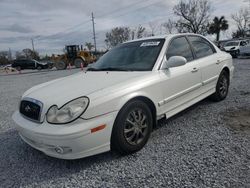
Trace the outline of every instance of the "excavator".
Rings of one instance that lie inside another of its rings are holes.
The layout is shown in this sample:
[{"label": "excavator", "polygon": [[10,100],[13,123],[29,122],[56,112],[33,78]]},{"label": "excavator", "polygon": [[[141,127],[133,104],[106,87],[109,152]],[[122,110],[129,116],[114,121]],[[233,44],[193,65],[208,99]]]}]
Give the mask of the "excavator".
[{"label": "excavator", "polygon": [[52,55],[51,60],[54,64],[57,69],[60,70],[66,69],[68,65],[74,66],[77,68],[81,68],[81,66],[86,67],[87,65],[92,63],[96,61],[96,57],[93,55],[88,51],[84,49],[83,48],[82,44],[80,49],[80,45],[68,45],[66,46],[65,47],[65,54],[59,55]]}]

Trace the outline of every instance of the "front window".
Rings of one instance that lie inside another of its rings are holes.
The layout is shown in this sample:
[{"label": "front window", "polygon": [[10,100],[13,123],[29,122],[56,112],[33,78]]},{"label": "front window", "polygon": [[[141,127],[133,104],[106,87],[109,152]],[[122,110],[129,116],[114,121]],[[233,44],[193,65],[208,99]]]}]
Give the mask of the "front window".
[{"label": "front window", "polygon": [[149,71],[153,68],[155,63],[164,43],[165,39],[152,39],[150,40],[145,40],[133,42],[122,44],[117,47],[114,48],[107,53],[88,69],[90,71],[145,71]]},{"label": "front window", "polygon": [[192,51],[188,42],[185,37],[179,37],[175,39],[174,39],[169,46],[166,56],[167,56],[167,60],[168,59],[173,56],[181,56],[186,58],[188,62],[193,60],[194,59],[193,56]]},{"label": "front window", "polygon": [[227,42],[225,46],[238,46],[239,44],[239,42],[228,42],[228,44]]}]

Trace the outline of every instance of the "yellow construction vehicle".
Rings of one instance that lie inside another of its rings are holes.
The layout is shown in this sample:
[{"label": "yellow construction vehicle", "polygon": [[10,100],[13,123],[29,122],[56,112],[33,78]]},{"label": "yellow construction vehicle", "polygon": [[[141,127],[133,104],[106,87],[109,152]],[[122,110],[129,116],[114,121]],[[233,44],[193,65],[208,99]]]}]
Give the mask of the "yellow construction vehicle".
[{"label": "yellow construction vehicle", "polygon": [[65,46],[65,54],[59,55],[55,55],[53,54],[51,58],[51,61],[54,62],[55,66],[58,70],[62,70],[67,68],[66,67],[70,64],[72,67],[73,65],[77,68],[80,68],[82,63],[83,67],[85,67],[89,64],[95,62],[96,60],[95,56],[92,55],[89,51],[85,50],[84,51],[81,45],[81,50],[79,45],[67,45],[69,46]]}]

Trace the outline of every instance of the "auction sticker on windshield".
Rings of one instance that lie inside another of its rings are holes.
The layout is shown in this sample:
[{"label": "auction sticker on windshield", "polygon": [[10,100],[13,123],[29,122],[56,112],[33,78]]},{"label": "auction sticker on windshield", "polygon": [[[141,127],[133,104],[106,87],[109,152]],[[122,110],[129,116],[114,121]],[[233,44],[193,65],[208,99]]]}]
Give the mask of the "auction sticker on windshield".
[{"label": "auction sticker on windshield", "polygon": [[160,41],[153,41],[149,42],[144,42],[139,46],[141,47],[154,46],[158,46],[160,43]]}]

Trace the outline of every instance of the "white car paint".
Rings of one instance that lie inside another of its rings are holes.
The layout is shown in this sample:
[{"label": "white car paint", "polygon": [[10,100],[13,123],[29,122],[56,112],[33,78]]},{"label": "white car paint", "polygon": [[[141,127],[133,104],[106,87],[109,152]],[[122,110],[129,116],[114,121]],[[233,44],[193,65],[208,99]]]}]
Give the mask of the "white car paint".
[{"label": "white car paint", "polygon": [[[231,42],[227,42],[224,46],[225,51],[238,50],[240,49],[240,41],[229,41]],[[236,44],[234,45],[228,45],[232,43],[232,42]]]},{"label": "white car paint", "polygon": [[241,48],[245,46],[246,44],[247,46],[247,41],[245,40],[239,40],[237,41],[230,41],[225,44],[224,49],[227,52],[232,53],[230,54],[235,55],[236,52],[236,55],[239,55],[241,51]]},{"label": "white car paint", "polygon": [[[12,117],[16,123],[16,127],[21,137],[26,143],[50,156],[66,159],[73,159],[80,158],[104,152],[110,150],[110,142],[113,125],[116,117],[120,109],[130,100],[136,97],[145,97],[151,100],[155,105],[157,120],[165,116],[168,118],[210,95],[215,92],[215,88],[219,75],[223,68],[227,67],[230,71],[231,78],[234,69],[231,56],[219,49],[211,43],[217,51],[212,55],[195,60],[183,66],[166,69],[161,69],[164,61],[164,57],[170,41],[174,38],[180,36],[184,36],[187,34],[179,34],[148,38],[155,39],[164,38],[165,42],[152,70],[139,72],[138,71],[128,72],[109,71],[97,72],[81,72],[74,75],[44,83],[34,87],[25,92],[21,99],[28,98],[35,99],[42,102],[43,106],[41,114],[41,122],[37,123],[29,120],[22,115],[17,110]],[[51,124],[46,121],[46,114],[48,110],[52,105],[63,106],[65,103],[81,96],[87,96],[90,101],[88,108],[78,119],[68,124],[58,125]],[[91,133],[91,129],[103,124],[107,125],[104,129],[97,132]],[[55,150],[63,147],[68,148],[72,151],[63,154]]]}]

